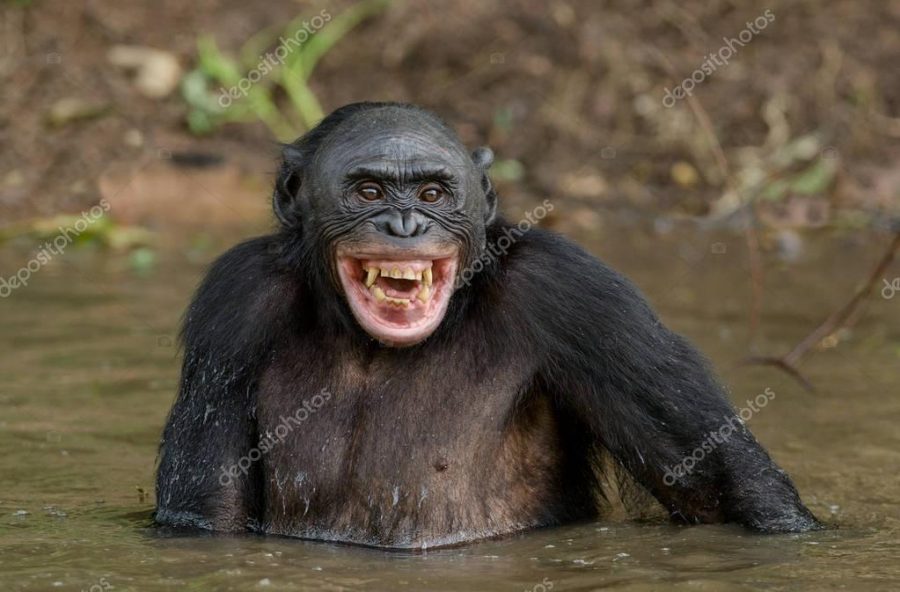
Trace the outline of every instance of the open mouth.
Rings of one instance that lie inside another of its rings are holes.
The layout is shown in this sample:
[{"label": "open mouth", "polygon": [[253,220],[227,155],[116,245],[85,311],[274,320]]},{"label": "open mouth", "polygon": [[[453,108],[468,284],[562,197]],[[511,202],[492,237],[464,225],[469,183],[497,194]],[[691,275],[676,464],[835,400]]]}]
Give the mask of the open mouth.
[{"label": "open mouth", "polygon": [[374,338],[389,346],[409,346],[424,340],[438,327],[446,311],[452,291],[458,262],[456,253],[435,256],[398,259],[389,256],[372,254],[337,255],[339,277],[353,314],[364,330]]}]

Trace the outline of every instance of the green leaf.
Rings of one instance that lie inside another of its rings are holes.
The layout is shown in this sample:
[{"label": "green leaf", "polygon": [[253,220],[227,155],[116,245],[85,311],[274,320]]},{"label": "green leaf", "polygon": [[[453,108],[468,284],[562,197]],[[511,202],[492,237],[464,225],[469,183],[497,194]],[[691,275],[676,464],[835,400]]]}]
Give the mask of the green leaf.
[{"label": "green leaf", "polygon": [[826,192],[831,185],[834,179],[836,171],[834,167],[822,159],[819,159],[804,171],[793,178],[790,187],[793,192],[804,195],[820,195]]},{"label": "green leaf", "polygon": [[498,181],[518,181],[524,176],[524,166],[518,160],[510,159],[496,161],[491,168],[491,176]]},{"label": "green leaf", "polygon": [[760,195],[762,199],[770,201],[779,201],[785,197],[789,188],[789,184],[787,180],[780,179],[768,184],[763,190]]}]

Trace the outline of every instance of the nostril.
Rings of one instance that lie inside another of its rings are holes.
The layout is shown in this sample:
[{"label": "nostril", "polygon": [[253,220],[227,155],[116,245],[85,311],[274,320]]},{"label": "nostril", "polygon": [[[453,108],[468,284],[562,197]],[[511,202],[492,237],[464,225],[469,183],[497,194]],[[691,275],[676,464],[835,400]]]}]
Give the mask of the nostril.
[{"label": "nostril", "polygon": [[391,212],[387,212],[376,217],[372,221],[377,229],[388,236],[403,238],[417,237],[425,233],[428,228],[427,220],[417,212],[411,211],[402,212],[396,211]]},{"label": "nostril", "polygon": [[390,232],[393,236],[402,237],[407,237],[411,235],[409,225],[405,219],[400,216],[395,216],[390,222],[389,226]]}]

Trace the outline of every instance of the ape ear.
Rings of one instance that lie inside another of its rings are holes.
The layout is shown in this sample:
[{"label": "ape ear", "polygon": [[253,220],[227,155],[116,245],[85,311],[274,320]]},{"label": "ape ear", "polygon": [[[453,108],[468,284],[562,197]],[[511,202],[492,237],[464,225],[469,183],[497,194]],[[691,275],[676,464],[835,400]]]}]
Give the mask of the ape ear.
[{"label": "ape ear", "polygon": [[302,183],[300,168],[302,157],[300,151],[294,146],[289,144],[284,146],[282,157],[282,163],[276,181],[272,201],[273,210],[280,223],[287,227],[299,226],[300,220],[299,210],[294,205]]},{"label": "ape ear", "polygon": [[497,201],[497,196],[488,175],[488,170],[492,164],[494,159],[494,155],[491,149],[487,147],[480,147],[473,151],[472,155],[473,163],[481,170],[481,185],[485,195],[486,208],[485,211],[485,224],[490,224],[494,219],[496,215]]},{"label": "ape ear", "polygon": [[483,146],[474,150],[472,154],[472,158],[476,166],[485,171],[491,166],[494,160],[494,152],[488,147]]}]

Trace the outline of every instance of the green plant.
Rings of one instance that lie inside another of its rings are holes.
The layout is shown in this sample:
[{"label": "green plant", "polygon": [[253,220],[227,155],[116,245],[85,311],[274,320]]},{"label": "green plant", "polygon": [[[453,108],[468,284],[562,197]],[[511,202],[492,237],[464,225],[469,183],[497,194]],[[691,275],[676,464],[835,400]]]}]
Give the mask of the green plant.
[{"label": "green plant", "polygon": [[[309,81],[319,60],[360,23],[384,10],[392,0],[362,0],[333,18],[323,10],[324,26],[310,33],[308,28],[311,17],[305,14],[294,19],[284,28],[270,27],[259,32],[246,41],[235,58],[224,55],[210,35],[198,39],[198,66],[183,78],[181,88],[183,98],[189,104],[188,125],[192,132],[199,134],[209,133],[225,122],[245,122],[258,120],[264,123],[280,141],[288,141],[314,126],[324,115],[316,95],[309,86]],[[304,30],[307,34],[298,47],[285,52],[281,59],[273,60],[267,50],[285,39],[297,39]],[[255,70],[257,80],[250,78]]]},{"label": "green plant", "polygon": [[[67,238],[65,244],[77,247],[92,245],[96,245],[124,251],[137,247],[144,247],[152,244],[154,239],[153,233],[141,227],[125,225],[115,222],[106,215],[95,220],[83,230],[74,234],[74,238]],[[6,226],[0,228],[0,244],[24,239],[28,242],[40,244],[53,241],[60,236],[72,236],[63,229],[77,229],[77,223],[83,221],[84,216],[68,215],[58,215],[50,217],[34,219]]]}]

